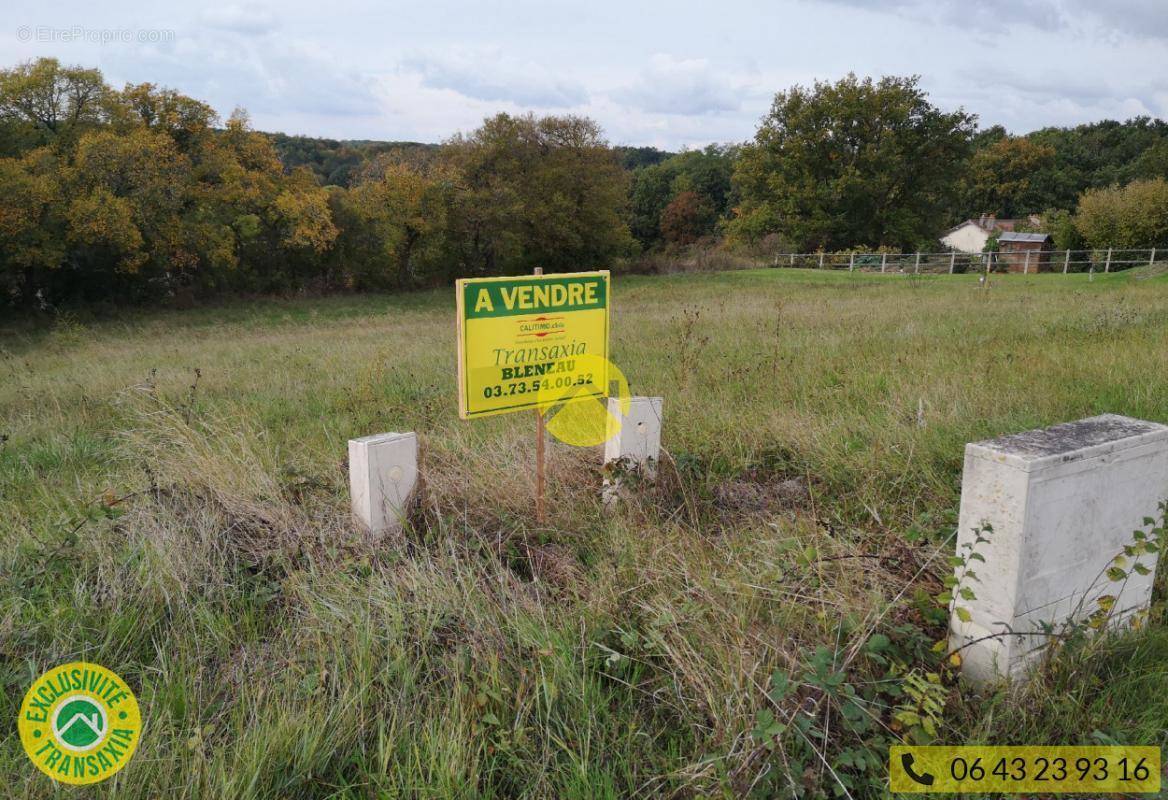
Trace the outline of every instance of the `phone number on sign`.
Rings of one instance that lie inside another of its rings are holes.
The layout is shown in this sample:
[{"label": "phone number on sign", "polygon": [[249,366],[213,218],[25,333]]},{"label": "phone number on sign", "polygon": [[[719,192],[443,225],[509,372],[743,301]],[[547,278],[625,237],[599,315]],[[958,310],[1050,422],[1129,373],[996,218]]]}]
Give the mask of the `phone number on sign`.
[{"label": "phone number on sign", "polygon": [[1031,792],[1060,793],[1136,793],[1159,792],[1161,782],[1161,760],[1159,748],[1142,746],[1086,747],[1062,746],[894,746],[890,752],[890,789],[902,793],[988,792],[1008,793]]},{"label": "phone number on sign", "polygon": [[495,398],[505,396],[520,395],[576,386],[587,386],[593,382],[592,372],[575,376],[562,376],[554,378],[546,378],[484,387],[482,395],[486,398]]},{"label": "phone number on sign", "polygon": [[[1036,781],[1065,781],[1072,773],[1077,772],[1076,780],[1102,782],[1110,780],[1114,776],[1116,780],[1142,782],[1148,780],[1151,774],[1147,758],[1140,758],[1133,763],[1125,756],[1112,764],[1106,757],[1078,757],[1069,769],[1067,758],[1059,757],[1049,759],[1039,756],[1030,762],[1024,757],[999,758],[988,774],[1003,780],[1019,782],[1029,779]],[[950,773],[953,779],[959,781],[981,781],[987,776],[987,770],[979,756],[970,762],[958,757],[950,761]]]}]

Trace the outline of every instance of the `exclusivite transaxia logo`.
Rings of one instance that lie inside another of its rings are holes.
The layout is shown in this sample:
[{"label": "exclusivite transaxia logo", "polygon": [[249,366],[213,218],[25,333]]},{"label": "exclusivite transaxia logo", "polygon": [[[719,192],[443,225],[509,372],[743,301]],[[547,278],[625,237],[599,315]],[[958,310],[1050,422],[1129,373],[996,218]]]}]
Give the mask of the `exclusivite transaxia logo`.
[{"label": "exclusivite transaxia logo", "polygon": [[140,712],[134,695],[118,675],[97,664],[74,662],[50,669],[33,683],[26,694],[19,713],[18,729],[25,751],[40,770],[56,781],[77,785],[94,783],[107,779],[125,766],[136,749],[141,731]]}]

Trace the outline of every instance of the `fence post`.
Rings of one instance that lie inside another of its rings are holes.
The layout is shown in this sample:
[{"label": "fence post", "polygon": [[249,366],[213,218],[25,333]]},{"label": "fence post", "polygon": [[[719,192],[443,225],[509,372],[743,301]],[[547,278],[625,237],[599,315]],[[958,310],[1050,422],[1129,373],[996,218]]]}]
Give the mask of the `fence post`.
[{"label": "fence post", "polygon": [[823,270],[824,264],[824,252],[821,250],[819,253],[818,268]]},{"label": "fence post", "polygon": [[951,255],[949,269],[949,274],[953,275],[955,267],[955,262],[956,250],[951,251]]},{"label": "fence post", "polygon": [[1110,266],[1112,255],[1112,249],[1113,248],[1109,247],[1107,253],[1105,265],[1105,273],[1109,273]]},{"label": "fence post", "polygon": [[773,267],[777,268],[778,266],[779,255],[776,251],[773,262]]},{"label": "fence post", "polygon": [[790,254],[790,259],[789,263],[790,267],[794,267],[794,264],[795,254],[793,253]]},{"label": "fence post", "polygon": [[[855,254],[853,251],[850,255],[849,264],[849,271],[854,271],[855,261]],[[1154,254],[1154,249],[1153,252]]]},{"label": "fence post", "polygon": [[1024,256],[1025,254],[1024,263],[1024,274],[1028,274],[1028,269],[1030,257],[1030,250],[1026,250]]},{"label": "fence post", "polygon": [[920,261],[921,253],[918,251],[916,254],[914,268],[914,274],[919,274]]},{"label": "fence post", "polygon": [[882,252],[881,265],[881,273],[885,273],[886,263],[886,258],[887,254]]},{"label": "fence post", "polygon": [[1156,249],[1154,246],[1151,250],[1149,261],[1149,266],[1153,264],[1155,260]]},{"label": "fence post", "polygon": [[1071,250],[1067,248],[1065,256],[1063,273],[1064,275],[1068,273],[1071,251]]}]

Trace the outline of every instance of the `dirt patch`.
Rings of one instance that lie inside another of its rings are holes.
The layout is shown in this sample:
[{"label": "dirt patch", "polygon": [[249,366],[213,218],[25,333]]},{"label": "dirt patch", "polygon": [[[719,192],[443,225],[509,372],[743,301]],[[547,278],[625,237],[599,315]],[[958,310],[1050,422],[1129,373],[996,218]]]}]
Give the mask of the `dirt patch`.
[{"label": "dirt patch", "polygon": [[574,585],[580,577],[581,571],[579,563],[571,549],[563,545],[550,543],[537,545],[525,545],[523,549],[527,559],[532,577],[556,588],[563,589]]},{"label": "dirt patch", "polygon": [[721,512],[744,514],[772,513],[793,510],[804,507],[810,499],[810,494],[805,480],[798,478],[788,478],[762,482],[739,480],[732,480],[721,483],[714,487],[713,494],[714,505]]}]

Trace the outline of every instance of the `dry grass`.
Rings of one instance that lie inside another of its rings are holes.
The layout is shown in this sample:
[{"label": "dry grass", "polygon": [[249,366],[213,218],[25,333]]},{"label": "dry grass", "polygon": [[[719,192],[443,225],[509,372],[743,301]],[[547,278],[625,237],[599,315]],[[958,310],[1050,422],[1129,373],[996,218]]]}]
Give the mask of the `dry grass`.
[{"label": "dry grass", "polygon": [[[119,671],[136,689],[149,727],[133,764],[97,794],[124,797],[685,796],[880,793],[880,770],[861,760],[902,736],[890,716],[904,673],[936,668],[926,651],[940,629],[928,606],[956,512],[961,445],[968,440],[1108,410],[1168,422],[1168,301],[1162,279],[1002,278],[987,297],[967,277],[922,280],[764,271],[615,280],[615,356],[637,392],[664,394],[666,459],[656,486],[636,485],[616,514],[602,510],[598,451],[552,448],[549,524],[533,526],[530,503],[531,419],[526,414],[462,424],[454,414],[452,313],[446,294],[256,305],[10,332],[3,341],[1,490],[7,513],[0,525],[0,634],[10,715],[30,677],[52,664],[84,656]],[[347,520],[345,440],[380,430],[419,431],[426,482],[405,533],[373,542]],[[1057,740],[1101,723],[1105,715],[1064,717],[1041,693],[1027,701],[1027,726]],[[55,794],[9,738],[0,755],[15,798]],[[953,696],[942,728],[950,738],[994,735],[1004,710],[984,716]],[[1136,728],[1156,731],[1168,713],[1153,703]],[[776,738],[758,734],[766,711],[781,723]],[[773,674],[790,676],[792,691],[776,691]],[[1159,653],[1155,629],[1138,649]]]}]

